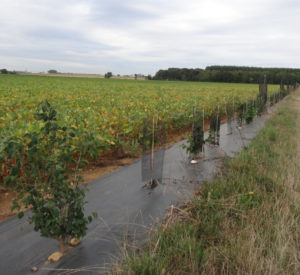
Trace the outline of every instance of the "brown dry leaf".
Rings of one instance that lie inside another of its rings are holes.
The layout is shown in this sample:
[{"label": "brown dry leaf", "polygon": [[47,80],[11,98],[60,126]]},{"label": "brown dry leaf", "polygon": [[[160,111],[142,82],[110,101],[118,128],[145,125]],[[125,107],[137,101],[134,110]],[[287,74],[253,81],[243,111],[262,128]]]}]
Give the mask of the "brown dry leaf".
[{"label": "brown dry leaf", "polygon": [[52,254],[48,257],[48,261],[51,262],[56,262],[60,260],[62,258],[63,254],[64,253],[58,252],[56,252]]},{"label": "brown dry leaf", "polygon": [[69,243],[70,245],[74,247],[75,246],[77,246],[80,242],[80,240],[76,238],[72,238]]}]

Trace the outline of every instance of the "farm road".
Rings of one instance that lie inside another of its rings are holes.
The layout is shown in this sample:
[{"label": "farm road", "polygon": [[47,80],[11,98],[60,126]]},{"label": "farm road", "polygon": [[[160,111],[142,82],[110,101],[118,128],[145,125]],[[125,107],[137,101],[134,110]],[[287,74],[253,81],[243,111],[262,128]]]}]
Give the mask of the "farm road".
[{"label": "farm road", "polygon": [[124,241],[130,244],[140,244],[147,238],[149,229],[157,220],[166,214],[166,209],[171,205],[177,204],[191,195],[196,187],[202,182],[210,179],[220,170],[223,156],[232,156],[244,146],[248,145],[280,103],[270,109],[269,113],[256,119],[249,125],[245,125],[240,132],[237,128],[236,122],[232,123],[233,135],[227,135],[227,124],[221,126],[221,132],[220,147],[205,145],[206,159],[195,165],[189,164],[187,155],[181,147],[183,142],[178,143],[166,149],[165,154],[157,151],[156,156],[157,165],[163,164],[162,174],[163,178],[162,183],[152,190],[141,188],[146,183],[142,181],[142,160],[140,159],[128,166],[123,167],[105,176],[93,181],[88,184],[90,190],[87,194],[86,214],[90,214],[94,211],[98,212],[99,218],[89,225],[88,233],[79,246],[73,248],[57,263],[46,263],[47,257],[52,253],[59,250],[59,245],[56,241],[40,237],[26,219],[31,213],[27,212],[21,221],[16,216],[0,224],[0,273],[5,275],[22,274],[32,274],[31,267],[36,266],[40,270],[35,274],[68,274],[77,272],[81,274],[102,274],[105,266],[109,266],[121,255]]}]

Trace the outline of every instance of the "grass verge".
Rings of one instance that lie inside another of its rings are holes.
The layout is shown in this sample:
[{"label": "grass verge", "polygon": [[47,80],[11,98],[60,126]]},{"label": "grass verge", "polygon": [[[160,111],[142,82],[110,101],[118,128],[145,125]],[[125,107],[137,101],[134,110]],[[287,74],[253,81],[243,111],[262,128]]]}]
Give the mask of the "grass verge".
[{"label": "grass verge", "polygon": [[264,128],[247,149],[243,150],[237,157],[226,162],[224,174],[218,177],[213,181],[206,184],[199,190],[193,200],[182,208],[177,210],[175,215],[170,214],[146,246],[141,250],[130,251],[126,256],[122,266],[113,269],[113,273],[120,274],[299,274],[300,268],[300,142],[300,99],[299,92],[289,97],[285,105],[269,120]]}]

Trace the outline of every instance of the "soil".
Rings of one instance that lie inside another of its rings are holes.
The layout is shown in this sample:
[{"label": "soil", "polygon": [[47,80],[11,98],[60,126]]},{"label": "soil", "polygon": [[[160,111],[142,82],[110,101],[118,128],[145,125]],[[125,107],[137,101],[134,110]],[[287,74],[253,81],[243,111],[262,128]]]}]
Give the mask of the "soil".
[{"label": "soil", "polygon": [[16,193],[14,192],[2,190],[1,192],[0,190],[0,222],[1,222],[10,218],[11,217],[12,217],[17,213],[12,213],[11,210],[12,201],[17,197]]},{"label": "soil", "polygon": [[[91,162],[87,167],[82,170],[81,174],[84,180],[84,184],[85,184],[105,175],[108,174],[117,169],[130,164],[143,156],[140,154],[133,156],[124,155],[124,153],[118,152],[107,152],[100,157],[97,162]],[[12,201],[17,197],[17,193],[7,190],[0,190],[0,223],[16,215],[17,211],[11,212]],[[174,131],[168,134],[167,141],[163,146],[157,147],[156,146],[155,151],[168,147],[186,138],[191,131],[191,127],[186,127],[186,128],[179,130]],[[210,121],[205,119],[205,131],[209,130]],[[223,117],[221,120],[221,123],[225,123],[227,118]]]}]

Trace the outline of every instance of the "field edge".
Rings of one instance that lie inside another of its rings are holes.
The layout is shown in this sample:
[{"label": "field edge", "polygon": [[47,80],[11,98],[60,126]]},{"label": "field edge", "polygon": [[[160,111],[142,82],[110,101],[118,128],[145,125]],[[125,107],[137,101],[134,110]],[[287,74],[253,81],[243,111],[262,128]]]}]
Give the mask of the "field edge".
[{"label": "field edge", "polygon": [[232,273],[269,274],[296,274],[300,269],[300,237],[299,232],[300,208],[299,204],[300,194],[300,163],[296,161],[300,156],[300,129],[299,125],[300,113],[300,98],[298,89],[266,124],[263,129],[247,149],[243,151],[235,158],[228,161],[223,175],[208,183],[198,191],[193,200],[182,208],[175,211],[171,209],[162,225],[158,228],[158,232],[152,235],[147,245],[141,250],[125,250],[121,265],[116,265],[111,272],[117,274],[224,274]]}]

